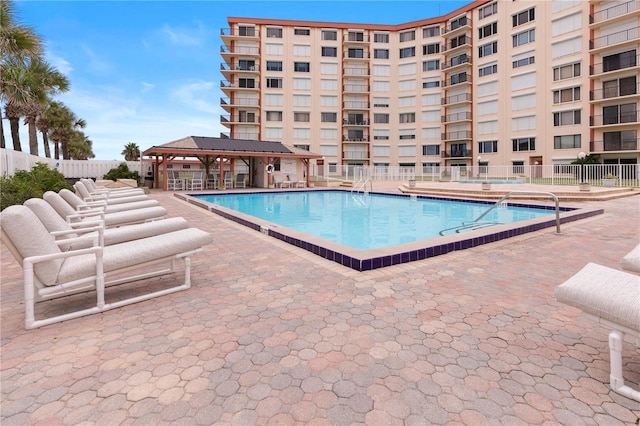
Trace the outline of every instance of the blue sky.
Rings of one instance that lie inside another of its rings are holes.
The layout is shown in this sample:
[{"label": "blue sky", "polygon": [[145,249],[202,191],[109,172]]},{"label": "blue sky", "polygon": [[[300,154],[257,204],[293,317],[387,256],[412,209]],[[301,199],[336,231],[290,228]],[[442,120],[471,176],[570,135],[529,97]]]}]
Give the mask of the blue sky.
[{"label": "blue sky", "polygon": [[[273,1],[200,1],[15,1],[18,21],[34,29],[46,42],[46,60],[69,78],[72,90],[57,97],[88,123],[85,132],[92,141],[97,160],[122,160],[121,150],[129,142],[136,143],[142,150],[189,135],[216,137],[227,129],[219,124],[219,116],[225,112],[218,105],[223,94],[220,90],[220,30],[227,27],[227,16],[360,23],[398,24],[443,15],[472,1]],[[28,151],[28,140],[25,127],[21,134],[22,148]],[[7,145],[11,147],[8,122],[4,122]]]}]

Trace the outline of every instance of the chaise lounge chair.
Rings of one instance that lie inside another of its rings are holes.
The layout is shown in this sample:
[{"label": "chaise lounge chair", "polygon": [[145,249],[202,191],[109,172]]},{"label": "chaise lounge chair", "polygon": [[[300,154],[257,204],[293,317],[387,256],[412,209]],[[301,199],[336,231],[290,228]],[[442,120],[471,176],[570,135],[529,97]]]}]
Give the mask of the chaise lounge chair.
[{"label": "chaise lounge chair", "polygon": [[146,194],[140,194],[136,193],[131,195],[123,194],[125,195],[112,196],[108,193],[91,193],[83,182],[77,181],[73,186],[77,195],[87,203],[96,202],[102,202],[108,204],[116,204],[150,200]]},{"label": "chaise lounge chair", "polygon": [[63,218],[68,222],[93,221],[100,219],[104,220],[105,226],[110,227],[139,223],[162,218],[167,215],[167,210],[161,206],[150,207],[111,213],[106,213],[100,209],[92,209],[79,212],[74,209],[60,194],[52,191],[46,191],[43,196],[44,200],[52,206],[58,213]]},{"label": "chaise lounge chair", "polygon": [[[556,297],[558,301],[582,310],[585,314],[606,327],[612,330],[609,334],[610,362],[610,386],[616,392],[640,402],[640,391],[636,390],[625,384],[622,371],[622,350],[625,334],[634,337],[636,346],[640,347],[640,276],[589,262],[585,267],[556,289]],[[631,267],[640,272],[640,257],[637,253],[635,258],[626,259],[632,263]]]},{"label": "chaise lounge chair", "polygon": [[[190,256],[212,241],[211,234],[195,228],[184,229],[160,235],[103,247],[96,244],[98,239],[94,238],[92,247],[76,250],[62,251],[51,234],[28,207],[21,205],[13,205],[0,212],[1,238],[23,269],[24,277],[25,311],[25,328],[31,329],[108,310],[190,288]],[[185,282],[177,286],[109,303],[105,302],[105,287],[121,284],[173,272],[175,259],[183,259],[185,263]],[[85,291],[96,291],[96,306],[39,320],[35,320],[35,303]],[[168,262],[171,267],[149,272],[147,267]],[[133,276],[133,271],[145,271]],[[108,281],[114,275],[121,277]],[[65,245],[73,241],[66,240]]]},{"label": "chaise lounge chair", "polygon": [[[32,198],[23,203],[35,214],[49,232],[58,240],[74,238],[81,236],[98,236],[99,232],[94,230],[96,226],[104,226],[101,220],[82,222],[72,224],[64,220],[55,210],[52,206],[42,199],[38,198]],[[149,222],[104,229],[100,245],[111,245],[162,234],[190,227],[189,223],[182,217],[162,219]],[[77,243],[64,246],[63,251],[72,248],[84,248],[90,245],[85,241],[81,244]]]},{"label": "chaise lounge chair", "polygon": [[135,187],[122,187],[110,188],[98,186],[92,179],[79,179],[86,186],[90,193],[98,194],[100,193],[107,194],[111,197],[112,196],[125,196],[130,195],[141,194],[145,195],[144,189]]},{"label": "chaise lounge chair", "polygon": [[74,210],[79,211],[90,209],[99,208],[103,209],[105,213],[110,213],[129,210],[133,210],[148,207],[160,206],[160,204],[157,200],[149,199],[141,201],[135,201],[124,203],[110,204],[106,201],[98,202],[87,202],[74,193],[67,189],[60,189],[59,194]]}]

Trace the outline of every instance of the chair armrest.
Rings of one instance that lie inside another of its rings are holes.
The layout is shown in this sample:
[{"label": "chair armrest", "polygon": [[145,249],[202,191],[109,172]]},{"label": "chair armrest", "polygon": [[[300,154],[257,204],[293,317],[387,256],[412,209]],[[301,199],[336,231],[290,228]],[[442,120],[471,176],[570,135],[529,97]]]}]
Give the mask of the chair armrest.
[{"label": "chair armrest", "polygon": [[72,223],[72,220],[76,219],[79,220],[86,218],[96,217],[97,216],[100,220],[104,221],[105,217],[104,211],[100,209],[101,210],[88,210],[75,213],[77,214],[68,215],[66,219],[68,223]]}]

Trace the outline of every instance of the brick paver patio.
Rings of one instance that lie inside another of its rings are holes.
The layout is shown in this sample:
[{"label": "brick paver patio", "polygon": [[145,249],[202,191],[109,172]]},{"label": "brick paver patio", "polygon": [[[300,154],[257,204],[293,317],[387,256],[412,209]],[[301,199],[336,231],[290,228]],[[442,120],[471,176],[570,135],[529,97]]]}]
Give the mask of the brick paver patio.
[{"label": "brick paver patio", "polygon": [[[560,236],[551,229],[435,258],[361,273],[318,257],[176,199],[171,193],[151,192],[174,216],[181,216],[215,236],[215,242],[193,258],[193,289],[110,311],[29,331],[23,330],[22,271],[3,244],[1,255],[1,421],[3,425],[43,424],[156,425],[262,424],[405,425],[431,424],[506,425],[549,424],[578,425],[638,425],[640,405],[609,390],[608,330],[555,300],[553,289],[590,261],[618,269],[620,259],[640,241],[640,196],[581,204],[604,207],[605,215],[564,225]],[[627,341],[623,355],[626,380],[637,387],[640,382],[640,350]],[[63,308],[66,303],[82,303],[86,295],[40,305],[36,314]],[[180,279],[170,276],[149,280],[152,284]],[[116,297],[125,287],[109,292]]]}]

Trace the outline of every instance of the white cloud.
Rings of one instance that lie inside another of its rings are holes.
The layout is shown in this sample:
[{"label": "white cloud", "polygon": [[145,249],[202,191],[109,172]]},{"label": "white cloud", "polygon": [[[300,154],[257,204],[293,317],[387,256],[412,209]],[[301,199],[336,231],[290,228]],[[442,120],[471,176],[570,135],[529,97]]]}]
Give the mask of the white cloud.
[{"label": "white cloud", "polygon": [[159,31],[163,38],[168,38],[171,44],[179,46],[197,46],[201,45],[200,29],[196,26],[195,30],[191,29],[189,30],[173,28],[168,25],[164,25]]},{"label": "white cloud", "polygon": [[95,53],[92,49],[83,44],[82,49],[88,58],[88,61],[85,67],[90,69],[94,72],[102,74],[103,73],[109,72],[112,68],[111,64],[106,60],[100,56]]},{"label": "white cloud", "polygon": [[145,82],[144,81],[140,84],[142,85],[141,92],[142,93],[146,93],[154,89],[155,85],[151,83]]},{"label": "white cloud", "polygon": [[46,56],[46,60],[49,64],[53,66],[61,73],[67,76],[69,76],[73,70],[73,68],[69,62],[63,58],[55,55],[49,51]]},{"label": "white cloud", "polygon": [[214,100],[215,95],[214,90],[216,86],[213,82],[197,81],[177,87],[172,93],[172,96],[187,106],[196,110],[213,114],[217,113],[218,109],[217,110],[218,105]]}]

